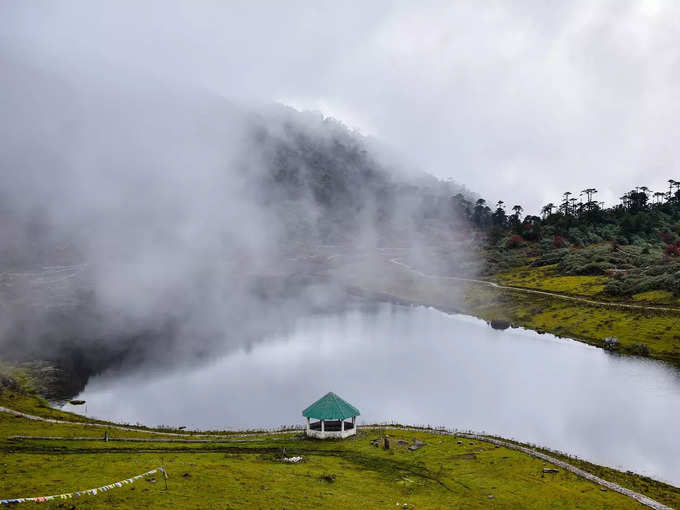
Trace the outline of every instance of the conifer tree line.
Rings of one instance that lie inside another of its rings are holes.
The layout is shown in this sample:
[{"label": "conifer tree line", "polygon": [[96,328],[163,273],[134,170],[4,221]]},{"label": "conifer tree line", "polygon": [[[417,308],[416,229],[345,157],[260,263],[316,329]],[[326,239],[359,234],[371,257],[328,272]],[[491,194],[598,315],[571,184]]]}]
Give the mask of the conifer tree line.
[{"label": "conifer tree line", "polygon": [[453,196],[454,206],[458,213],[463,215],[475,229],[486,233],[492,244],[504,239],[509,247],[524,242],[539,241],[547,237],[554,238],[557,244],[569,242],[578,245],[599,240],[617,240],[623,242],[633,242],[639,238],[667,243],[680,235],[680,180],[668,179],[668,188],[662,191],[654,191],[646,186],[637,186],[620,197],[620,202],[610,207],[598,200],[598,189],[591,187],[585,188],[578,192],[565,191],[560,200],[543,205],[539,215],[523,215],[524,208],[517,203],[510,207],[503,201],[498,201],[492,208],[483,197],[471,202],[461,194]]}]

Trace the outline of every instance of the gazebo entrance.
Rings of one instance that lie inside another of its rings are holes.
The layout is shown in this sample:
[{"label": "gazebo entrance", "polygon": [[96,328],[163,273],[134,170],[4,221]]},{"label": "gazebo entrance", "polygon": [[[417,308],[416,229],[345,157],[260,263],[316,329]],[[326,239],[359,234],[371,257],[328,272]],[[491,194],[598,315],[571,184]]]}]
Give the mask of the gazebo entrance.
[{"label": "gazebo entrance", "polygon": [[[356,416],[360,415],[359,410],[333,393],[330,392],[305,409],[302,413],[307,419],[306,436],[322,439],[329,439],[333,438],[340,439],[348,437],[356,434]],[[311,419],[318,420],[312,423]]]}]

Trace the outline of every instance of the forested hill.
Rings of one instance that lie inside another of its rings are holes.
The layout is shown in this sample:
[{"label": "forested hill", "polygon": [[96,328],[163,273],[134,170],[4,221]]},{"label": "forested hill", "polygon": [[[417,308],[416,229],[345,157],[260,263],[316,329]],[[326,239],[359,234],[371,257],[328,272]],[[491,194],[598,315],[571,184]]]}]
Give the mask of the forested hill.
[{"label": "forested hill", "polygon": [[558,275],[608,275],[604,291],[612,296],[623,297],[658,290],[680,295],[680,182],[669,178],[667,190],[654,192],[643,185],[622,195],[620,203],[607,208],[596,200],[597,189],[587,188],[575,196],[566,191],[557,206],[552,203],[543,206],[540,216],[522,214],[523,208],[515,204],[509,212],[503,202],[498,202],[493,211],[482,198],[473,203],[461,196],[456,197],[458,210],[474,227],[486,235],[487,275],[529,263],[535,267],[555,265]]},{"label": "forested hill", "polygon": [[260,156],[264,170],[258,185],[264,207],[271,208],[284,223],[287,241],[360,244],[366,242],[373,246],[416,240],[427,222],[436,222],[453,233],[466,224],[452,205],[452,197],[457,194],[472,196],[465,188],[451,181],[441,181],[425,173],[387,164],[369,140],[350,130],[336,120],[312,113],[301,113],[282,106],[268,117],[259,116],[253,128],[254,149]]}]

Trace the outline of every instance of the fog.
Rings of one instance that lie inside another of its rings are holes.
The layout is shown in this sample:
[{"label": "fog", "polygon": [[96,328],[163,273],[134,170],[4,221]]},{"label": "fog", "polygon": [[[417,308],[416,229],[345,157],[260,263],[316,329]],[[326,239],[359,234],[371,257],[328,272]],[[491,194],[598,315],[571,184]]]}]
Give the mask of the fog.
[{"label": "fog", "polygon": [[344,281],[329,281],[327,269],[354,251],[381,263],[387,250],[401,249],[432,273],[447,271],[467,257],[466,231],[449,214],[447,200],[465,185],[488,200],[522,204],[532,214],[570,188],[598,187],[598,198],[610,203],[631,186],[661,187],[675,173],[672,134],[676,114],[677,6],[664,2],[479,4],[440,2],[305,3],[145,1],[104,2],[66,1],[0,2],[0,255],[3,304],[0,341],[7,351],[63,351],[61,340],[77,338],[104,348],[125,339],[138,350],[139,337],[180,338],[174,349],[202,350],[229,337],[256,338],[267,325],[279,325],[299,309],[334,306],[344,301]]},{"label": "fog", "polygon": [[441,178],[452,177],[482,194],[489,202],[519,203],[534,214],[568,190],[577,191],[591,186],[600,190],[598,198],[614,204],[624,191],[642,185],[664,190],[667,178],[679,179],[673,135],[677,109],[680,7],[672,0],[543,2],[457,2],[435,1],[310,2],[120,1],[113,3],[66,0],[58,1],[0,2],[0,43],[39,55],[43,61],[76,68],[88,68],[110,79],[141,71],[163,79],[192,83],[221,95],[282,101],[302,109],[320,110],[367,134],[375,135],[408,156],[416,165]]},{"label": "fog", "polygon": [[[3,313],[0,319],[0,354],[6,358],[55,360],[73,370],[96,371],[114,363],[190,363],[258,341],[273,330],[284,330],[299,314],[340,307],[350,300],[344,279],[336,277],[345,260],[355,256],[369,265],[386,264],[385,253],[397,249],[437,270],[455,262],[458,231],[448,199],[462,188],[450,182],[441,182],[402,162],[382,145],[317,112],[301,112],[270,101],[224,97],[190,83],[131,68],[123,75],[61,61],[45,62],[42,55],[9,46],[0,51],[2,114],[0,121],[1,214],[0,295]],[[449,252],[442,260],[432,247]]]}]

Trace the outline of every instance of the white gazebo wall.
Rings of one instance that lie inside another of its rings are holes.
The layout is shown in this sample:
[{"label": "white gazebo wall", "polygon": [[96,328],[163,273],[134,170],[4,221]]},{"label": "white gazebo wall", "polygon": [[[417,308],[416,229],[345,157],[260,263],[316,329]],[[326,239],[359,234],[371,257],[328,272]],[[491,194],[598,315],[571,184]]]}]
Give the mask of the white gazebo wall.
[{"label": "white gazebo wall", "polygon": [[309,418],[307,418],[306,436],[322,439],[342,439],[356,434],[356,417],[352,417],[352,429],[345,429],[345,420],[341,421],[341,431],[331,431],[325,430],[325,420],[320,420],[321,426],[321,430],[315,430],[310,427],[311,423]]}]

